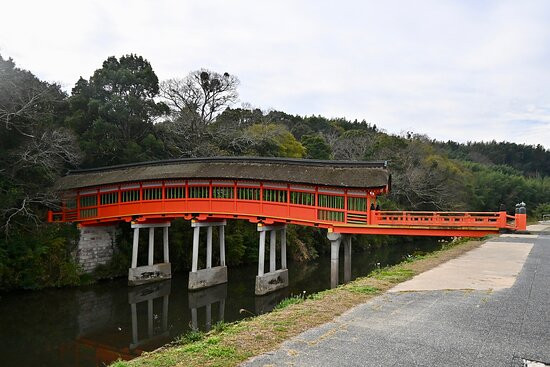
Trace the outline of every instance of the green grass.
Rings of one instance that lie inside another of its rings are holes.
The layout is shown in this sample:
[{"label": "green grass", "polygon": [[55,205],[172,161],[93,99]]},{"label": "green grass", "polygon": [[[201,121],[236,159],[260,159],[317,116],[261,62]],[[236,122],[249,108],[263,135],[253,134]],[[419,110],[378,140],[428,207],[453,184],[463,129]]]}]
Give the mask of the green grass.
[{"label": "green grass", "polygon": [[204,333],[200,331],[194,330],[192,330],[188,332],[179,336],[174,340],[174,344],[178,344],[180,345],[187,344],[199,341],[203,339],[204,337]]},{"label": "green grass", "polygon": [[348,285],[345,289],[355,293],[368,294],[376,294],[380,292],[380,289],[376,287],[370,286],[352,285]]},{"label": "green grass", "polygon": [[278,304],[275,306],[274,310],[280,310],[285,308],[291,305],[301,303],[306,299],[305,294],[298,294],[300,295],[295,295],[284,299]]},{"label": "green grass", "polygon": [[391,268],[386,268],[374,270],[369,276],[370,276],[376,279],[381,280],[387,281],[391,283],[398,283],[411,278],[416,274],[413,270],[404,268],[396,267],[389,267]]}]

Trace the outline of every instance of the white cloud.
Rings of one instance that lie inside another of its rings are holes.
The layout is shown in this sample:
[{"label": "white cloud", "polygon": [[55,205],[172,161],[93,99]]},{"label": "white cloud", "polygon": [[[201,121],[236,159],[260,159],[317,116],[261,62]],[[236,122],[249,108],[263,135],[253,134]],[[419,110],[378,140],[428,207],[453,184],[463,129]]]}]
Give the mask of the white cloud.
[{"label": "white cloud", "polygon": [[14,58],[19,65],[48,80],[61,82],[68,91],[80,76],[88,78],[106,57],[133,52],[148,58],[161,79],[185,74],[202,66],[237,74],[241,80],[241,100],[265,108],[273,107],[290,113],[315,114],[371,121],[391,132],[413,130],[439,139],[470,140],[507,140],[550,147],[549,96],[550,71],[547,64],[550,54],[549,2],[545,1],[503,1],[471,2],[457,1],[301,1],[260,2],[256,1],[209,1],[193,2],[169,1],[21,1],[2,4],[4,16],[0,25],[0,54]]}]

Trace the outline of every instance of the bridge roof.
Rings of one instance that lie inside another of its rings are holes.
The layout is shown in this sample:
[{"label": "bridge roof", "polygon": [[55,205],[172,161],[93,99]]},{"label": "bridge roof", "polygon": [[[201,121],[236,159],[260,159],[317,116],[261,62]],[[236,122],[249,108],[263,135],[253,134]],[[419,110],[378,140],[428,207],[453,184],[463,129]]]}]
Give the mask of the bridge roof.
[{"label": "bridge roof", "polygon": [[375,188],[384,187],[389,184],[390,177],[385,161],[340,161],[247,157],[216,157],[214,158],[196,158],[156,161],[72,171],[57,181],[56,186],[57,190],[68,190],[87,187],[128,182],[164,179],[218,179],[271,181],[329,186],[335,186],[355,188]]}]

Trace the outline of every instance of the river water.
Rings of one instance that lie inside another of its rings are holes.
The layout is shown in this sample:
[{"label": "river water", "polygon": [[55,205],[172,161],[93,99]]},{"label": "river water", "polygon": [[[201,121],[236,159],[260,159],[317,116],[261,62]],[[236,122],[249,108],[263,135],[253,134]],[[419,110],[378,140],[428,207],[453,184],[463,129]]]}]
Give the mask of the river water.
[{"label": "river water", "polygon": [[[74,288],[0,294],[0,366],[103,366],[118,358],[129,359],[157,348],[194,328],[207,330],[221,320],[228,322],[271,311],[276,304],[286,297],[302,293],[311,294],[330,287],[330,254],[308,263],[289,263],[289,288],[259,298],[253,294],[257,264],[228,268],[228,283],[196,292],[187,292],[187,274],[175,274],[170,281],[137,287],[128,287],[126,279],[104,281],[94,285]],[[367,274],[377,267],[398,263],[408,255],[417,252],[429,252],[439,248],[441,244],[430,240],[386,246],[382,248],[353,253],[352,260],[352,279]],[[343,280],[343,257],[342,255],[339,279]]]}]

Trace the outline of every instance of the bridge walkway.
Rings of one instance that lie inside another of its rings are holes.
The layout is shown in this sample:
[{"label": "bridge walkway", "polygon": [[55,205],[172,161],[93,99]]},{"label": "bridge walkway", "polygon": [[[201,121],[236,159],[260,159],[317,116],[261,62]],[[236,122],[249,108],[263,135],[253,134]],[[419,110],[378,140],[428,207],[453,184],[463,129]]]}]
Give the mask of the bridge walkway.
[{"label": "bridge walkway", "polygon": [[[418,276],[389,292],[355,308],[332,322],[310,330],[284,343],[280,349],[247,362],[245,366],[285,366],[289,365],[314,366],[524,366],[524,360],[544,362],[542,366],[550,363],[550,268],[550,225],[538,227],[538,235],[513,235],[494,237],[475,250]],[[449,279],[437,282],[433,280],[453,269],[454,264],[470,270],[456,273],[462,278],[462,285],[446,284]],[[488,272],[481,268],[475,273],[476,251],[493,271]],[[506,254],[509,262],[521,262],[515,269],[497,266]],[[500,254],[490,251],[498,247]],[[469,288],[468,290],[447,288]]]}]

